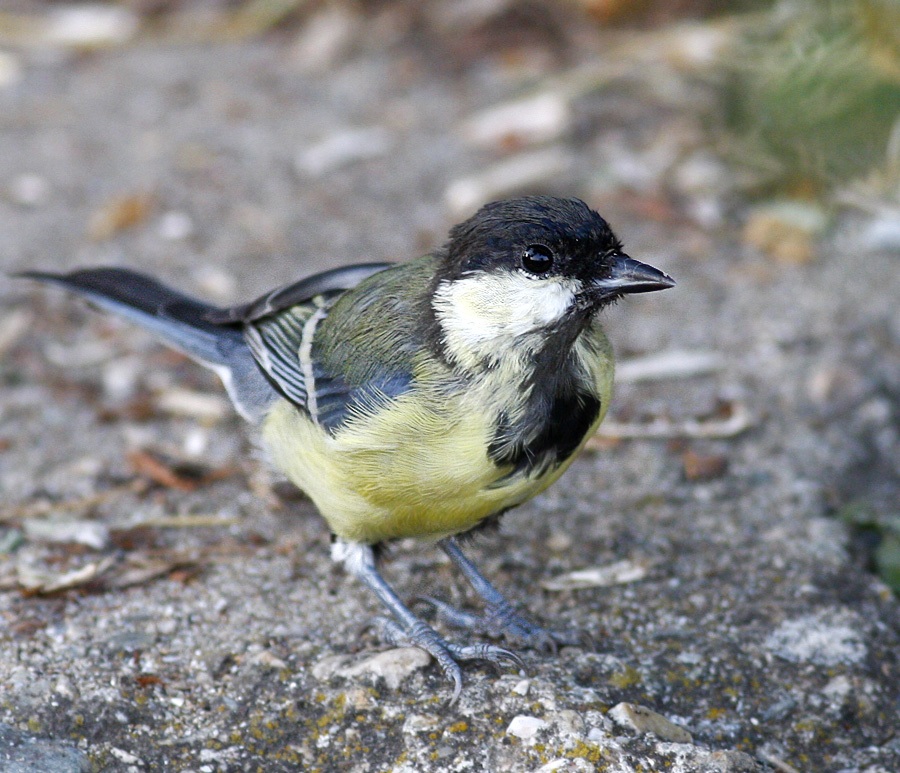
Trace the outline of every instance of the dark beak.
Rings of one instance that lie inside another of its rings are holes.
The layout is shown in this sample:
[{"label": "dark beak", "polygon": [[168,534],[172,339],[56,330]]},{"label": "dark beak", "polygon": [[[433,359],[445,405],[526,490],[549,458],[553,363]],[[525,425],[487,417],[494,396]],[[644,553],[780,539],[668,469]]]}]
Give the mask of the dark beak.
[{"label": "dark beak", "polygon": [[592,283],[592,289],[602,297],[616,296],[625,294],[651,292],[666,289],[675,285],[675,281],[665,273],[651,266],[635,260],[624,254],[620,253],[612,257],[611,271],[607,276]]}]

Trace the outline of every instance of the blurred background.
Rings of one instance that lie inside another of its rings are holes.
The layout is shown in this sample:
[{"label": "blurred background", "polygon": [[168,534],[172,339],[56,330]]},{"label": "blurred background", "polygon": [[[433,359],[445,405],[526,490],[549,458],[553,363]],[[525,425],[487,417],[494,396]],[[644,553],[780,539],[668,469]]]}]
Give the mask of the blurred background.
[{"label": "blurred background", "polygon": [[[526,190],[555,189],[581,195],[601,207],[643,209],[645,217],[693,223],[705,230],[724,228],[778,263],[814,261],[817,241],[845,211],[861,217],[863,246],[896,248],[900,131],[900,7],[895,0],[464,0],[453,2],[270,0],[135,0],[106,4],[5,0],[0,7],[0,104],[4,105],[3,201],[34,210],[62,195],[84,196],[91,209],[85,222],[66,224],[97,246],[138,231],[205,252],[214,246],[201,195],[213,185],[250,183],[215,179],[217,156],[235,152],[246,166],[277,158],[281,178],[234,206],[244,207],[248,247],[296,249],[290,218],[305,207],[285,205],[321,179],[339,208],[342,185],[358,190],[359,175],[382,202],[395,180],[410,184],[391,164],[424,137],[433,170],[410,169],[428,202],[409,214],[426,247],[447,221],[464,216],[486,200]],[[62,181],[58,162],[76,153],[97,153],[93,180]],[[124,127],[130,135],[120,151],[103,143]],[[279,107],[290,112],[290,126],[268,126]],[[330,234],[333,253],[347,254],[346,236]],[[96,123],[83,139],[69,131],[90,117]],[[142,57],[115,61],[116,52],[137,48]],[[192,193],[192,211],[179,206],[185,185]],[[440,161],[455,153],[452,178]],[[94,74],[92,89],[78,77]]]}]

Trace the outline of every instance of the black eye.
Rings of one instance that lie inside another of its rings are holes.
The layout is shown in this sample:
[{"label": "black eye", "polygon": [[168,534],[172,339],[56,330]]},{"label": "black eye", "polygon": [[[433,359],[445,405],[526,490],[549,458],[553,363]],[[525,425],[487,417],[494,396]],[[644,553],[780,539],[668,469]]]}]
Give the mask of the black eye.
[{"label": "black eye", "polygon": [[553,266],[554,260],[552,251],[548,248],[542,245],[531,245],[525,249],[522,255],[521,261],[524,268],[531,273],[536,274],[542,274],[547,272]]}]

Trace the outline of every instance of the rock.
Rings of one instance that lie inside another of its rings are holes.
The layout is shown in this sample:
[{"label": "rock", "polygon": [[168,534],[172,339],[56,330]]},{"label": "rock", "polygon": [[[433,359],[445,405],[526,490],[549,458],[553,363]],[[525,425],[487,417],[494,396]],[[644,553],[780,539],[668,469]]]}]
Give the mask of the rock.
[{"label": "rock", "polygon": [[792,662],[806,662],[825,667],[831,667],[841,664],[860,664],[866,656],[867,651],[859,629],[861,622],[850,611],[827,609],[819,613],[785,621],[766,638],[765,645],[779,657]]},{"label": "rock", "polygon": [[377,654],[355,664],[343,666],[336,671],[337,675],[351,679],[356,677],[368,675],[377,678],[382,678],[390,689],[396,690],[407,677],[416,671],[426,667],[431,661],[431,656],[423,650],[416,647],[406,647],[391,649]]},{"label": "rock", "polygon": [[538,732],[550,724],[546,721],[537,717],[526,715],[518,715],[511,720],[507,728],[506,733],[526,741],[533,739]]},{"label": "rock", "polygon": [[663,740],[678,743],[692,743],[693,739],[691,734],[684,728],[671,722],[661,715],[645,707],[634,704],[622,702],[618,704],[609,711],[609,717],[622,727],[629,728],[641,734],[651,733]]},{"label": "rock", "polygon": [[5,773],[68,773],[87,773],[92,767],[87,757],[79,750],[64,742],[39,737],[22,732],[11,726],[0,723],[0,769]]},{"label": "rock", "polygon": [[251,657],[249,661],[251,664],[264,669],[279,670],[287,668],[287,664],[281,659],[274,655],[269,650],[262,650]]},{"label": "rock", "polygon": [[584,759],[578,758],[559,758],[549,762],[537,769],[534,773],[592,773],[596,770],[595,766]]},{"label": "rock", "polygon": [[518,695],[527,696],[532,682],[528,679],[523,679],[516,684],[512,689],[512,692]]}]

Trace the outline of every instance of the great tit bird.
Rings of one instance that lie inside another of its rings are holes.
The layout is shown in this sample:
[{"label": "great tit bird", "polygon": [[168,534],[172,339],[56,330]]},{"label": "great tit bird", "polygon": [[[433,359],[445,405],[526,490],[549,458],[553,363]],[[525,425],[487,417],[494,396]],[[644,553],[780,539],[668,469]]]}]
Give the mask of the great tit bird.
[{"label": "great tit bird", "polygon": [[92,268],[65,274],[26,272],[22,276],[59,285],[150,330],[220,376],[239,413],[259,427],[273,464],[310,497],[334,534],[332,557],[373,591],[392,616],[377,621],[380,634],[391,643],[415,645],[431,653],[453,685],[453,702],[462,690],[461,662],[476,660],[523,665],[516,652],[490,643],[460,644],[447,641],[415,614],[378,573],[374,547],[405,536],[436,542],[487,604],[484,616],[476,616],[432,599],[449,622],[530,646],[549,647],[578,641],[572,634],[546,630],[518,612],[464,554],[457,539],[540,493],[560,477],[601,421],[610,403],[614,360],[598,312],[625,294],[662,290],[675,284],[669,276],[627,256],[606,221],[580,200],[538,196],[491,203],[451,230],[446,245],[432,253],[403,264],[369,263],[327,271],[273,291],[248,304],[224,309],[193,299],[142,274],[118,268]]}]

